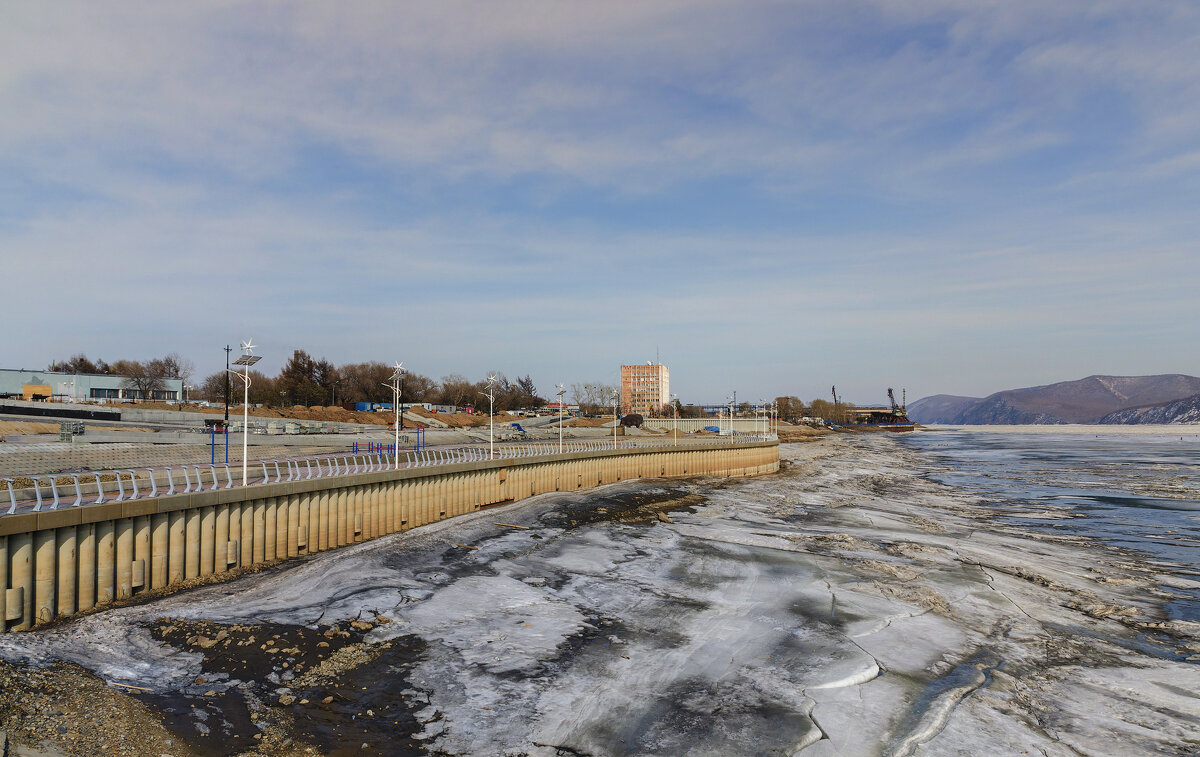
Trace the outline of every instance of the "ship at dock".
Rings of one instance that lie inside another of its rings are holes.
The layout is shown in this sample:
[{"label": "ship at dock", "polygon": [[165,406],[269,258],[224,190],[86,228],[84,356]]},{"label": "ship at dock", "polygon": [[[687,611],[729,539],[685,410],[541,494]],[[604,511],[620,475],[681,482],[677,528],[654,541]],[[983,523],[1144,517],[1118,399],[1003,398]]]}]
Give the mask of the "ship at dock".
[{"label": "ship at dock", "polygon": [[906,400],[899,404],[895,400],[893,388],[888,387],[887,392],[890,405],[877,407],[839,407],[836,388],[834,388],[835,409],[844,422],[831,424],[835,430],[873,431],[907,432],[915,430],[916,424],[907,417]]}]

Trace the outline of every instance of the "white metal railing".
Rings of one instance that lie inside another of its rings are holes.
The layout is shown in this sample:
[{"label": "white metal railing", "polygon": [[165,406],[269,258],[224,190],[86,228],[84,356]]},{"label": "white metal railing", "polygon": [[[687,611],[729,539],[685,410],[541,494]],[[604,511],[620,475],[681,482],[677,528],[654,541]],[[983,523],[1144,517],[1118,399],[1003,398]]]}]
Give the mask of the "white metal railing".
[{"label": "white metal railing", "polygon": [[[68,479],[66,497],[75,496],[65,507],[73,507],[158,497],[163,484],[162,496],[233,488],[242,485],[233,478],[237,465],[221,464],[189,464],[161,467],[22,476],[33,480],[33,497],[18,499],[12,478],[0,479],[7,485],[10,507],[4,514],[31,511],[55,510],[65,503],[59,482]],[[437,466],[492,459],[486,443],[448,447],[431,447],[415,450],[402,450],[400,456],[377,453],[340,453],[256,461],[248,467],[254,471],[246,486],[326,478],[402,468],[406,469]],[[658,437],[577,440],[565,441],[560,445],[563,454],[621,449],[680,447],[690,448],[777,441],[776,435],[740,434],[735,436],[676,440]],[[494,459],[515,459],[559,455],[559,442],[531,441],[494,444]],[[94,479],[94,491],[85,496],[80,478]],[[149,489],[138,490],[139,470],[143,473],[141,480]],[[114,498],[106,499],[114,491],[103,488],[106,482],[116,489]],[[48,481],[48,494],[43,493],[43,479]]]}]

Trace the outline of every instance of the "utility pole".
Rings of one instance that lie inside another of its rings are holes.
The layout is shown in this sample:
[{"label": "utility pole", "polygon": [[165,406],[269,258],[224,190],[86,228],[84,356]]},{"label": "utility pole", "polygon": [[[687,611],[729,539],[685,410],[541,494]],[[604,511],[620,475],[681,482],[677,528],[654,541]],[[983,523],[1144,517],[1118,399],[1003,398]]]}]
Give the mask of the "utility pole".
[{"label": "utility pole", "polygon": [[228,429],[229,421],[230,393],[230,364],[229,357],[232,348],[227,345],[225,349],[227,356],[227,361],[225,377],[225,401],[224,424]]}]

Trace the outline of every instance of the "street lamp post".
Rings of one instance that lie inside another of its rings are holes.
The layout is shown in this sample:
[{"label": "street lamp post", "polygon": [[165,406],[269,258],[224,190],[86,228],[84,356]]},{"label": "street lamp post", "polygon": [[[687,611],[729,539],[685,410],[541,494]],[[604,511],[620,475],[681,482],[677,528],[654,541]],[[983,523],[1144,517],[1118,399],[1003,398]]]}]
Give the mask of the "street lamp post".
[{"label": "street lamp post", "polygon": [[248,478],[248,391],[251,381],[249,374],[250,367],[261,360],[261,356],[252,355],[254,349],[251,338],[240,344],[244,354],[234,361],[233,366],[243,366],[243,373],[227,370],[227,375],[230,371],[244,382],[244,397],[243,444],[242,467],[242,485],[246,487]]},{"label": "street lamp post", "polygon": [[402,362],[397,362],[394,366],[394,371],[392,375],[389,379],[389,383],[383,384],[393,389],[395,420],[393,425],[394,429],[394,469],[399,469],[399,432],[401,424],[401,409],[400,405],[401,393],[401,384],[404,371]]},{"label": "street lamp post", "polygon": [[614,449],[617,447],[617,437],[618,417],[618,404],[620,396],[619,390],[614,389],[612,393],[614,412],[613,437]]},{"label": "street lamp post", "polygon": [[563,384],[558,384],[556,395],[558,397],[559,411],[559,454],[563,454],[563,416],[565,408],[564,403],[565,389]]},{"label": "street lamp post", "polygon": [[675,446],[678,446],[678,403],[677,405],[678,395],[673,393],[670,397],[673,410],[673,424],[674,442]]},{"label": "street lamp post", "polygon": [[188,390],[196,388],[193,385],[183,384],[183,402],[186,406],[187,402],[187,394]]},{"label": "street lamp post", "polygon": [[489,460],[494,459],[494,410],[495,386],[497,378],[495,374],[489,374],[487,381],[487,390],[484,394],[489,400]]}]

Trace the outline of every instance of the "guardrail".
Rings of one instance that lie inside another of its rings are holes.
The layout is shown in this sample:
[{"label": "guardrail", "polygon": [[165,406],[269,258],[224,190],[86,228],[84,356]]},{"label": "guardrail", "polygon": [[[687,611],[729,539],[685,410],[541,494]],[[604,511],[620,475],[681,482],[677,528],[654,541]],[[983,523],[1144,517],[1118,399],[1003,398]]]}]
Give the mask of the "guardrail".
[{"label": "guardrail", "polygon": [[[575,440],[558,442],[523,442],[494,444],[494,452],[485,444],[403,450],[401,455],[367,454],[322,454],[302,457],[261,460],[247,466],[253,473],[246,486],[325,478],[394,469],[424,467],[494,459],[513,459],[604,450],[673,447],[697,447],[777,441],[774,435],[739,434],[734,436],[678,440],[655,438]],[[8,491],[9,507],[2,515],[50,510],[150,498],[170,495],[241,487],[241,480],[234,480],[238,464],[212,463],[23,476],[33,481],[32,491],[14,489],[15,477],[3,479]],[[59,484],[64,478],[69,480],[64,493]],[[42,480],[48,480],[48,493],[43,493]],[[139,490],[139,476],[145,487]],[[106,492],[105,483],[113,485]]]}]

